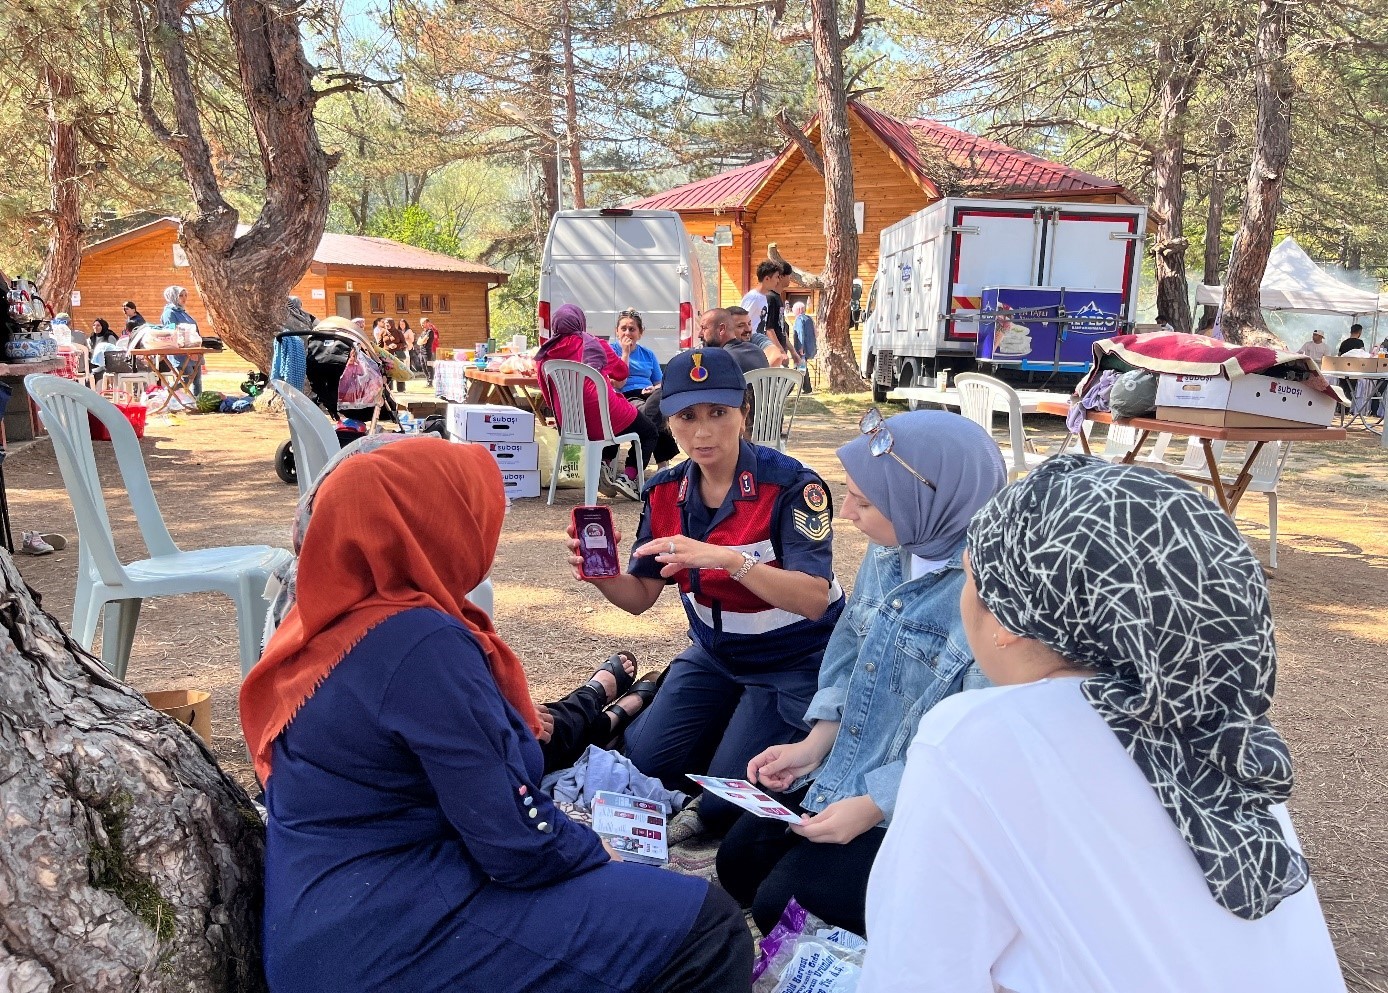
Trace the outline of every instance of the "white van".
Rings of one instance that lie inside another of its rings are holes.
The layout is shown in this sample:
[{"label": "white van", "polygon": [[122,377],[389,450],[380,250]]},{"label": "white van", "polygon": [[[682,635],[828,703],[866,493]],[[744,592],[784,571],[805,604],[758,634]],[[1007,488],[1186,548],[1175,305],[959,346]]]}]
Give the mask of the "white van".
[{"label": "white van", "polygon": [[614,335],[618,313],[631,307],[642,314],[645,330],[642,342],[664,362],[692,344],[705,297],[703,276],[691,241],[678,214],[671,211],[616,208],[559,211],[552,219],[544,249],[539,280],[538,316],[541,340],[549,338],[552,315],[564,304],[573,303],[585,312],[589,332],[601,337]]}]

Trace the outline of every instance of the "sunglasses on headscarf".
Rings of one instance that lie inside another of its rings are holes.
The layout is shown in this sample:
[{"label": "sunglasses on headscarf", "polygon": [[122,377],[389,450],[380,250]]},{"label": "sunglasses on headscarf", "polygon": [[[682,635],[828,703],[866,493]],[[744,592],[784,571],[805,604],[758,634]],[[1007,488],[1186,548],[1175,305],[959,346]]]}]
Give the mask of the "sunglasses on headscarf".
[{"label": "sunglasses on headscarf", "polygon": [[889,455],[919,481],[934,490],[939,489],[935,483],[917,471],[892,450],[894,439],[884,417],[875,405],[860,418],[859,425],[860,432],[870,437],[869,450],[872,456],[879,457]]}]

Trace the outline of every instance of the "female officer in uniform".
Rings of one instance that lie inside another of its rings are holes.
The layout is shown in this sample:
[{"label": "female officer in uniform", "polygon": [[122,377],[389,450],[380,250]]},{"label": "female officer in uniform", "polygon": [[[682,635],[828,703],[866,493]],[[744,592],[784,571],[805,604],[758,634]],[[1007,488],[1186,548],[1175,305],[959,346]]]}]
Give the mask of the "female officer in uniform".
[{"label": "female officer in uniform", "polygon": [[[673,787],[688,788],[685,774],[743,777],[750,759],[770,746],[799,740],[808,730],[802,719],[817,688],[817,676],[824,649],[843,606],[844,594],[831,569],[832,511],[826,487],[818,475],[787,455],[743,441],[747,384],[733,357],[720,347],[682,352],[667,365],[660,408],[688,461],[653,476],[646,489],[639,530],[626,575],[590,580],[610,602],[635,615],[650,609],[668,583],[678,584],[688,619],[691,644],[673,663],[658,696],[626,732],[626,753],[638,768]],[[707,796],[700,811],[711,830],[726,829],[738,812],[730,804]],[[570,531],[571,560],[579,579],[577,541]]]}]

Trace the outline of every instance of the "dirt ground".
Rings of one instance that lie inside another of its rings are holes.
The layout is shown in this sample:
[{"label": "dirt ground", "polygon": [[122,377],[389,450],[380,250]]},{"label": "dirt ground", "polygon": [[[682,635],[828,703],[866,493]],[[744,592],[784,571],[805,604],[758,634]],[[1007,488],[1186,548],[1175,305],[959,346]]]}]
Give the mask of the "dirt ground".
[{"label": "dirt ground", "polygon": [[[1351,990],[1388,993],[1388,622],[1384,622],[1388,580],[1388,454],[1373,437],[1357,431],[1342,445],[1305,445],[1294,453],[1280,488],[1279,569],[1270,576],[1281,661],[1274,718],[1291,745],[1298,775],[1291,807]],[[631,648],[651,669],[661,667],[686,643],[683,613],[671,594],[640,619],[625,615],[568,575],[562,537],[570,508],[581,501],[581,490],[562,490],[554,508],[539,500],[518,501],[511,511],[494,571],[497,625],[525,662],[538,699],[561,696],[616,648]],[[177,542],[188,547],[263,542],[288,547],[296,489],[279,482],[272,469],[273,450],[288,434],[282,417],[260,412],[241,415],[185,416],[153,420],[142,448],[166,521]],[[138,689],[201,688],[214,693],[214,752],[243,784],[252,782],[235,710],[239,677],[233,607],[224,597],[205,595],[146,602],[128,676]],[[14,529],[62,532],[75,540],[75,524],[50,444],[41,442],[11,455],[4,465]],[[806,404],[796,421],[791,453],[820,470],[841,502],[844,476],[832,450],[850,435],[865,404],[862,397]],[[26,578],[65,626],[71,621],[76,540],[66,550],[43,558],[17,557]],[[1241,509],[1241,525],[1258,555],[1266,562],[1267,508],[1263,496],[1249,495]],[[835,546],[841,578],[851,581],[866,544],[861,534],[841,522]],[[110,506],[118,546],[127,559],[145,555],[127,508],[116,498]],[[635,503],[612,504],[619,525],[629,537],[637,521]],[[1060,437],[1058,419],[1036,418],[1042,450]],[[105,478],[116,480],[108,446],[99,446],[99,462]]]}]

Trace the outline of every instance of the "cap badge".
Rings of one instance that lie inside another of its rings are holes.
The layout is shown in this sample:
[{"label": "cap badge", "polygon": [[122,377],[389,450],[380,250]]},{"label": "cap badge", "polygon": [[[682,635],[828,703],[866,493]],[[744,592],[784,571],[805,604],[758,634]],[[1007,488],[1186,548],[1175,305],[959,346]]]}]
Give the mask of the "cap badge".
[{"label": "cap badge", "polygon": [[702,366],[702,355],[696,352],[691,357],[693,363],[689,373],[689,377],[691,381],[698,383],[705,381],[709,375],[709,371]]}]

